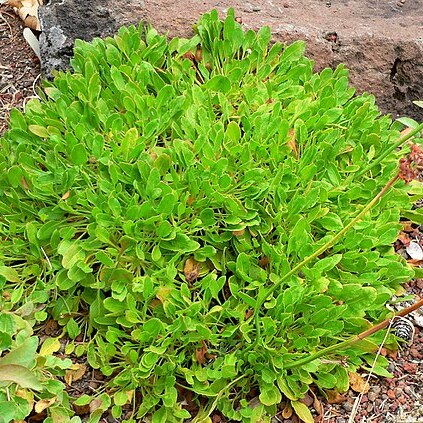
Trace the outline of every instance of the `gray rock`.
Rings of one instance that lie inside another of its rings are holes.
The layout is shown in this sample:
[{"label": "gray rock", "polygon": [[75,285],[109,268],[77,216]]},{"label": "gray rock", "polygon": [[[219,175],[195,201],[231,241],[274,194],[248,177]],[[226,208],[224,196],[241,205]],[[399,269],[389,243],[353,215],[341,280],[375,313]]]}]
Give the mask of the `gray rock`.
[{"label": "gray rock", "polygon": [[41,24],[42,32],[40,36],[41,67],[44,76],[51,76],[52,69],[58,69],[63,70],[69,68],[69,61],[72,56],[74,43],[76,38],[89,41],[98,36],[102,37],[113,34],[117,30],[116,21],[113,15],[113,11],[109,7],[109,0],[92,0],[88,1],[72,0],[51,0],[39,8],[39,17]]},{"label": "gray rock", "polygon": [[[40,15],[43,32],[40,39],[42,69],[45,75],[55,68],[67,68],[75,38],[90,40],[94,37],[112,35],[122,25],[137,24],[141,21],[151,23],[159,32],[166,33],[171,37],[178,36],[188,37],[192,35],[192,28],[202,14],[216,8],[223,18],[229,7],[234,7],[237,15],[245,28],[257,29],[266,24],[272,29],[272,39],[289,43],[301,38],[307,42],[307,55],[315,61],[315,67],[318,72],[326,67],[334,68],[340,63],[345,63],[350,70],[351,84],[357,88],[358,94],[364,91],[374,94],[383,113],[392,113],[393,117],[407,115],[418,120],[423,120],[423,109],[413,104],[413,100],[423,100],[423,47],[421,11],[423,0],[408,1],[397,6],[398,0],[388,0],[377,2],[354,0],[333,3],[329,9],[324,1],[297,0],[293,2],[269,2],[262,0],[255,0],[253,4],[240,0],[202,0],[185,0],[180,2],[131,0],[49,0],[45,6],[40,8]],[[253,7],[258,11],[251,14]]]}]

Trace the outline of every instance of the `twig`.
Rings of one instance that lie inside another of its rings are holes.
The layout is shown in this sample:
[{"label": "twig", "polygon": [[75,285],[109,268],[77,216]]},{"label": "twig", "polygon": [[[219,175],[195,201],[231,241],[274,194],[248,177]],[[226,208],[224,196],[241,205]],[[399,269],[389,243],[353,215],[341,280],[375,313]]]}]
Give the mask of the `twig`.
[{"label": "twig", "polygon": [[364,394],[364,390],[367,386],[371,386],[369,384],[370,378],[373,373],[377,360],[381,353],[381,351],[385,343],[387,338],[393,322],[395,318],[391,319],[390,320],[388,330],[385,335],[379,347],[373,362],[372,365],[371,369],[366,379],[366,381],[363,390],[360,392],[355,401],[352,409],[351,414],[348,420],[348,423],[353,423]]},{"label": "twig", "polygon": [[7,19],[4,18],[3,14],[7,14],[11,16],[12,16],[12,15],[4,11],[1,11],[0,14],[0,18],[8,25],[11,36],[12,38],[13,36],[13,31],[11,26],[7,20]]}]

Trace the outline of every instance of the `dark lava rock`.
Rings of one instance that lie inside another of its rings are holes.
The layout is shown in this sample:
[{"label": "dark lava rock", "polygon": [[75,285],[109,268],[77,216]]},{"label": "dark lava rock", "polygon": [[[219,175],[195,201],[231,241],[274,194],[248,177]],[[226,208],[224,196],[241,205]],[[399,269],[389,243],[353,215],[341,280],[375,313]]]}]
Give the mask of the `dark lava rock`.
[{"label": "dark lava rock", "polygon": [[39,17],[41,22],[42,32],[40,36],[41,65],[42,73],[46,76],[51,76],[52,69],[58,69],[63,70],[69,68],[69,62],[71,57],[75,39],[81,39],[86,41],[90,41],[95,37],[102,37],[111,35],[117,31],[116,22],[113,15],[113,11],[109,6],[109,0],[92,0],[88,1],[74,0],[51,0],[39,8]]}]

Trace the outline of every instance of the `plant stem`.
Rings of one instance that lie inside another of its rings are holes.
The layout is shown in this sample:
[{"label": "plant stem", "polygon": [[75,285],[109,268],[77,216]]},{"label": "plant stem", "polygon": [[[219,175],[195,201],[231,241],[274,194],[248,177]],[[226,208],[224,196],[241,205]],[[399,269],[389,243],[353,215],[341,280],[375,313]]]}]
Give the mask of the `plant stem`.
[{"label": "plant stem", "polygon": [[[388,156],[390,153],[403,144],[408,140],[413,137],[419,132],[423,130],[423,122],[414,129],[402,137],[395,143],[390,147],[385,150],[379,157],[374,160],[366,167],[358,173],[351,174],[351,177],[357,177],[361,176],[366,173]],[[349,182],[351,178],[347,178],[346,182]]]},{"label": "plant stem", "polygon": [[355,343],[361,340],[386,327],[390,324],[391,320],[397,317],[403,317],[407,315],[417,309],[423,306],[423,298],[409,307],[404,309],[399,312],[393,317],[387,319],[352,338],[326,348],[308,356],[291,363],[289,363],[283,368],[288,369],[297,367],[308,363],[332,352],[338,351]]},{"label": "plant stem", "polygon": [[371,201],[364,207],[362,211],[329,241],[297,265],[280,279],[277,283],[270,287],[262,298],[258,298],[255,308],[254,315],[256,330],[256,339],[252,345],[255,346],[259,342],[260,336],[260,325],[259,312],[262,306],[269,296],[277,289],[291,276],[297,273],[300,269],[319,256],[332,246],[368,212],[379,200],[394,184],[398,180],[399,176],[397,175],[393,177]]}]

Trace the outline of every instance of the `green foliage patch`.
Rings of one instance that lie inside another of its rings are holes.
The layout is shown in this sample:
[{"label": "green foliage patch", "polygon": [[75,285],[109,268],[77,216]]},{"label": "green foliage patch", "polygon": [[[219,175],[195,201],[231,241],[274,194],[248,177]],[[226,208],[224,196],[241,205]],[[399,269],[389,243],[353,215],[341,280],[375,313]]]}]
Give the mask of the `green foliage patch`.
[{"label": "green foliage patch", "polygon": [[[303,56],[304,43],[270,45],[270,28],[244,32],[231,11],[223,22],[214,11],[201,17],[192,39],[168,39],[150,28],[122,28],[114,38],[76,43],[72,73],[58,73],[52,83],[45,83],[42,99],[28,102],[25,114],[13,110],[9,132],[0,140],[0,273],[1,307],[10,313],[25,303],[34,306],[25,318],[35,324],[51,317],[64,326],[71,341],[66,352],[86,357],[90,365],[110,378],[109,391],[113,416],[120,419],[123,408],[132,401],[134,421],[179,422],[192,417],[182,404],[191,390],[198,412],[195,421],[206,421],[215,408],[232,421],[259,421],[273,415],[283,396],[291,400],[295,411],[309,422],[312,415],[300,401],[311,385],[343,392],[349,388],[348,371],[369,367],[380,336],[297,367],[296,361],[356,335],[389,314],[385,304],[402,283],[413,276],[413,272],[391,248],[399,230],[400,209],[410,210],[412,202],[404,183],[396,183],[374,207],[332,246],[288,277],[284,277],[341,231],[397,172],[400,151],[393,150],[378,162],[374,162],[398,140],[400,126],[380,114],[371,95],[356,96],[348,84],[348,71],[342,66],[313,73],[313,62]],[[385,359],[380,356],[374,372],[385,375]],[[12,344],[0,328],[0,338],[5,352]],[[260,400],[250,403],[252,392],[257,392]],[[90,402],[85,395],[78,403]]]}]

